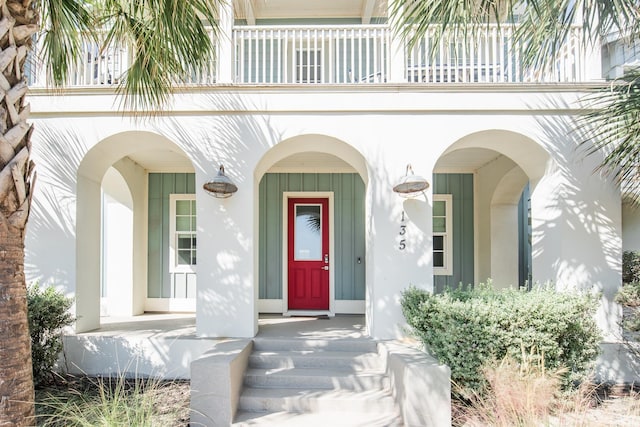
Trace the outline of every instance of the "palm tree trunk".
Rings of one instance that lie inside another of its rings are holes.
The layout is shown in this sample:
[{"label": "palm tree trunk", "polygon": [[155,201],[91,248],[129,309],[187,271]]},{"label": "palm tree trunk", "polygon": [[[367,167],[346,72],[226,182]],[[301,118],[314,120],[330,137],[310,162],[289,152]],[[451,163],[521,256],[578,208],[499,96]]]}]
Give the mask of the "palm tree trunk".
[{"label": "palm tree trunk", "polygon": [[28,88],[23,75],[25,61],[31,45],[31,37],[37,30],[38,15],[31,0],[0,0],[0,91],[0,426],[10,425],[19,426],[35,424],[34,415],[34,390],[32,374],[31,349],[27,315],[26,286],[24,271],[24,245],[25,229],[30,207],[33,184],[32,174],[33,164],[30,160],[30,139],[32,128],[27,122],[30,107],[23,102]]}]

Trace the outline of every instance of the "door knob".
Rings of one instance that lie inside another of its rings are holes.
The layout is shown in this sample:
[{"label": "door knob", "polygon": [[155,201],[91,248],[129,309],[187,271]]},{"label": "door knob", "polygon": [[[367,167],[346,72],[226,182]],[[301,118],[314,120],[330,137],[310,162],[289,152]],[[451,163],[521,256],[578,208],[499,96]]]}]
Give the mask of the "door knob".
[{"label": "door knob", "polygon": [[329,270],[329,266],[323,266],[322,269],[325,270]]}]

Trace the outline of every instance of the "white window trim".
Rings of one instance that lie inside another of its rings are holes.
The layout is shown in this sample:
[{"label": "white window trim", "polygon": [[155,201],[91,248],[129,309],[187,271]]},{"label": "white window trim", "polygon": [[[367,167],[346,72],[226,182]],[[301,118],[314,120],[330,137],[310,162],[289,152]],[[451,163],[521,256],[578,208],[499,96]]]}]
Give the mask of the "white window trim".
[{"label": "white window trim", "polygon": [[169,194],[170,204],[170,230],[169,241],[170,245],[169,256],[169,269],[170,273],[186,272],[195,273],[196,271],[196,266],[190,265],[177,265],[176,249],[176,201],[181,200],[196,200],[195,194]]},{"label": "white window trim", "polygon": [[452,222],[452,194],[433,194],[433,201],[443,201],[446,203],[445,212],[446,217],[445,220],[445,226],[447,231],[445,233],[437,232],[439,233],[433,232],[433,236],[440,235],[445,236],[444,241],[444,267],[433,267],[433,274],[438,275],[449,276],[453,275],[453,246],[452,239],[453,235]]},{"label": "white window trim", "polygon": [[[323,57],[324,53],[321,46],[310,48],[306,47],[306,42],[304,46],[295,46],[294,69],[296,74],[295,78],[297,83],[301,83],[305,84],[310,83],[323,83],[322,72],[323,74]],[[310,65],[301,63],[300,60],[301,52],[308,55],[313,52],[315,59],[320,61],[312,67],[314,72],[306,73],[302,73],[302,67],[310,68]],[[318,79],[316,79],[316,72],[319,71]],[[310,80],[304,81],[308,77],[313,78]],[[301,74],[297,75],[299,71]]]}]

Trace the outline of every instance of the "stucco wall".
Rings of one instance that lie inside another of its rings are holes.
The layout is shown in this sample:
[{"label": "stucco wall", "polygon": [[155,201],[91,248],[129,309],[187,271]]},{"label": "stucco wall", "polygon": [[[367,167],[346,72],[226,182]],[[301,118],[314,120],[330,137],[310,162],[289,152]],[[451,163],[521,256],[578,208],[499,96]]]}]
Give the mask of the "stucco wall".
[{"label": "stucco wall", "polygon": [[625,204],[622,208],[622,234],[623,238],[622,245],[624,250],[640,251],[640,208],[634,208]]},{"label": "stucco wall", "polygon": [[[136,123],[112,109],[113,99],[105,95],[53,97],[32,96],[33,119],[38,130],[34,135],[34,158],[40,165],[39,192],[29,228],[27,257],[28,275],[55,281],[76,295],[78,308],[87,303],[87,309],[78,311],[85,318],[91,317],[99,283],[94,271],[100,255],[93,242],[100,218],[91,198],[76,207],[76,193],[100,194],[100,178],[109,165],[131,152],[154,148],[159,141],[169,141],[191,158],[196,174],[199,259],[207,260],[198,266],[197,333],[209,336],[252,336],[257,331],[258,185],[272,152],[281,157],[301,151],[326,152],[348,160],[366,181],[366,316],[371,335],[382,338],[402,335],[404,323],[400,309],[401,291],[410,285],[432,290],[430,190],[417,199],[404,200],[390,190],[410,162],[415,172],[428,177],[441,154],[454,145],[458,150],[476,146],[493,149],[513,159],[532,182],[533,250],[533,280],[552,282],[562,289],[602,290],[604,295],[599,321],[603,328],[614,329],[617,312],[612,299],[620,280],[621,218],[619,197],[611,184],[592,174],[598,160],[596,156],[585,157],[576,150],[578,138],[572,131],[572,112],[560,106],[576,105],[575,87],[544,92],[515,87],[507,91],[406,89],[401,85],[373,91],[351,87],[274,89],[232,89],[179,95],[173,104],[175,113]],[[202,184],[214,176],[221,162],[240,189],[231,199],[213,199],[202,192]],[[77,167],[91,148],[101,153],[90,169],[82,169],[77,181]],[[400,225],[406,225],[405,248],[400,250]],[[401,211],[407,212],[406,224],[401,224]],[[286,150],[271,150],[281,144]],[[482,228],[485,218],[476,221]],[[89,118],[86,109],[94,110]]]}]

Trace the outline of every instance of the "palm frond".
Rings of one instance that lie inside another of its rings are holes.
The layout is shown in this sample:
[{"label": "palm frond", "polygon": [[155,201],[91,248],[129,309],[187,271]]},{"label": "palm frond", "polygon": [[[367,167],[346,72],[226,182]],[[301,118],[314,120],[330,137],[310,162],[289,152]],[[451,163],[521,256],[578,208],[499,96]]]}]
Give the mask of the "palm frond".
[{"label": "palm frond", "polygon": [[81,57],[83,50],[83,42],[92,36],[95,25],[92,13],[92,2],[79,0],[42,0],[39,5],[42,16],[42,56],[45,63],[50,64],[47,68],[47,81],[58,87],[65,83],[69,72]]},{"label": "palm frond", "polygon": [[433,50],[444,37],[465,39],[490,23],[499,23],[512,20],[515,1],[511,0],[465,0],[461,1],[441,0],[393,0],[390,9],[390,15],[394,30],[407,44],[408,48],[411,49],[418,44],[430,28],[438,28],[433,35]]},{"label": "palm frond", "polygon": [[578,122],[579,128],[588,130],[582,144],[591,154],[600,151],[606,154],[597,170],[607,176],[611,176],[620,187],[625,201],[635,205],[640,205],[640,70],[633,70],[609,86],[596,91],[585,98],[587,111]]},{"label": "palm frond", "polygon": [[395,30],[411,48],[417,44],[432,27],[435,31],[433,37],[436,45],[448,32],[450,37],[467,39],[493,22],[499,25],[505,22],[517,22],[513,47],[522,46],[522,51],[517,52],[525,69],[542,70],[552,67],[560,54],[575,25],[581,25],[583,38],[588,43],[598,43],[601,36],[616,31],[625,34],[637,34],[640,27],[640,10],[636,0],[529,0],[524,2],[509,0],[464,0],[460,1],[438,0],[394,0],[390,9],[391,19]]},{"label": "palm frond", "polygon": [[[215,37],[218,33],[217,18],[217,8],[220,0],[105,0],[101,10],[99,24],[109,30],[104,42],[104,47],[116,41],[126,43],[132,47],[133,58],[130,67],[125,73],[118,89],[123,98],[123,108],[137,112],[156,112],[165,107],[175,85],[186,81],[196,70],[200,70],[212,63],[215,58]],[[207,30],[207,25],[211,30],[211,34]]]},{"label": "palm frond", "polygon": [[523,65],[530,69],[542,69],[550,67],[556,61],[575,26],[581,25],[582,37],[586,44],[596,45],[602,36],[615,32],[622,32],[626,34],[637,33],[640,14],[635,0],[530,0],[524,9],[518,27],[515,38],[525,46],[522,58]]}]

